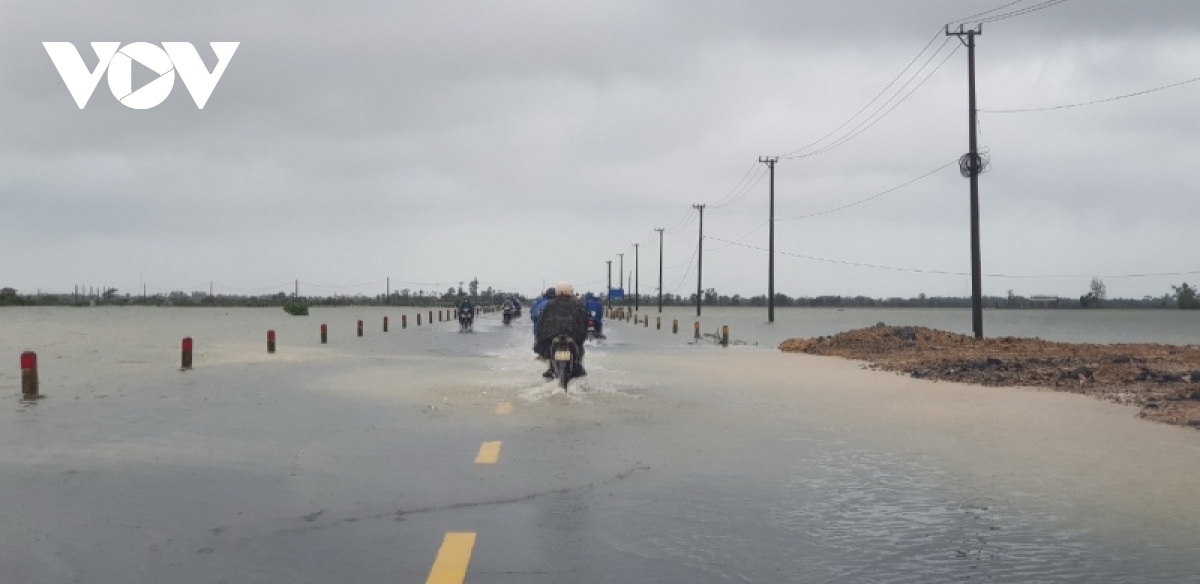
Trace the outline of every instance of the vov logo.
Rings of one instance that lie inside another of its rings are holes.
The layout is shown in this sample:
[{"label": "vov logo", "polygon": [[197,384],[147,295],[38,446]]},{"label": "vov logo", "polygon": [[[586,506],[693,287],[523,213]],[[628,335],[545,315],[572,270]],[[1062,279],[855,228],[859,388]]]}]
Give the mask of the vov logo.
[{"label": "vov logo", "polygon": [[[209,42],[218,60],[212,72],[208,71],[192,44],[184,42],[162,42],[162,47],[146,42],[135,42],[121,47],[121,42],[92,42],[91,46],[98,59],[95,69],[89,72],[81,56],[71,42],[43,42],[45,48],[72,96],[80,109],[84,109],[106,69],[110,91],[123,105],[135,109],[150,109],[162,103],[172,91],[177,72],[199,109],[203,109],[240,43],[236,42]],[[157,78],[136,90],[132,89],[132,63],[135,61],[158,74]]]}]

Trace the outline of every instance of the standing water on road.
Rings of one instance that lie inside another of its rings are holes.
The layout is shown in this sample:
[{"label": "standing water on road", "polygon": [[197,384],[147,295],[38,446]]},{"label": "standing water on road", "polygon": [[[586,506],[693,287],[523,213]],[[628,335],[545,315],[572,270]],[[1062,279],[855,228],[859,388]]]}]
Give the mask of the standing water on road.
[{"label": "standing water on road", "polygon": [[[849,362],[774,351],[777,337],[824,334],[880,322],[932,325],[957,321],[958,311],[788,309],[772,328],[750,309],[705,309],[704,332],[730,324],[734,338],[761,342],[759,348],[689,345],[692,319],[680,308],[665,313],[663,330],[639,325],[608,322],[608,340],[588,347],[588,378],[572,382],[568,395],[539,377],[544,364],[533,359],[528,318],[505,327],[495,314],[481,316],[473,333],[459,333],[454,321],[428,322],[428,308],[314,308],[309,317],[290,317],[277,309],[95,308],[0,309],[0,351],[13,361],[0,370],[0,441],[21,446],[0,453],[0,489],[16,502],[0,519],[0,569],[15,581],[236,582],[423,581],[446,532],[477,533],[467,581],[512,582],[918,582],[972,580],[1003,582],[1197,582],[1199,440],[1195,432],[1138,421],[1123,407],[1069,395],[929,383],[861,369]],[[1063,322],[1010,321],[1044,337],[1146,334],[1157,325],[1183,343],[1190,333],[1165,323],[1119,324],[1137,313],[1027,311],[1020,316],[1065,316]],[[16,355],[29,348],[40,354],[43,401],[20,404]],[[178,372],[179,339],[195,338],[195,370]],[[496,444],[495,464],[472,463],[482,443]],[[278,352],[266,353],[266,330],[276,330]],[[319,325],[329,324],[329,345],[320,344]],[[670,318],[680,318],[680,334],[670,333]]]}]

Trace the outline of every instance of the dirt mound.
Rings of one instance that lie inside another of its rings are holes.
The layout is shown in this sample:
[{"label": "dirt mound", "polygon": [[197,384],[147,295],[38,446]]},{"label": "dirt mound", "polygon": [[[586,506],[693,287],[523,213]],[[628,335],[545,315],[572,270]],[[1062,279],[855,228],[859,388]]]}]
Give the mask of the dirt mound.
[{"label": "dirt mound", "polygon": [[1080,344],[1011,337],[977,340],[968,336],[916,326],[892,327],[881,323],[876,326],[813,339],[789,339],[780,345],[780,350],[868,361],[876,369],[900,372],[919,378],[998,386],[1037,386],[1084,394],[1141,407],[1140,416],[1163,422],[1200,428],[1200,347],[1156,344]]}]

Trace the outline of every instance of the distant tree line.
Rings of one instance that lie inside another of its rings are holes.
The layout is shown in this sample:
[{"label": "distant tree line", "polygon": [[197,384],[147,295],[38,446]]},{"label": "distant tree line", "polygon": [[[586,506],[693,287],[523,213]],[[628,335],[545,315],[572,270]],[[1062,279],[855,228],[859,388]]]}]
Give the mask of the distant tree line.
[{"label": "distant tree line", "polygon": [[[164,294],[142,295],[121,294],[115,289],[107,289],[103,293],[90,296],[67,294],[22,295],[14,294],[0,295],[0,306],[21,305],[86,305],[94,301],[104,305],[205,306],[281,306],[292,301],[293,295],[283,292],[266,295],[210,295],[205,292],[176,291]],[[996,309],[1026,309],[1041,308],[1082,309],[1091,308],[1200,309],[1200,299],[1197,288],[1184,283],[1159,297],[1147,296],[1140,299],[1124,298],[1108,298],[1102,281],[1094,278],[1087,294],[1079,298],[1027,297],[1008,292],[1007,296],[983,296],[984,307]],[[529,299],[520,295],[490,288],[479,290],[478,280],[473,280],[465,292],[462,287],[450,287],[443,292],[405,289],[372,296],[364,295],[300,296],[299,300],[313,306],[395,305],[400,306],[452,306],[465,297],[478,304],[500,305],[510,295],[515,295],[528,305]],[[923,293],[911,298],[826,295],[811,297],[794,297],[780,293],[775,295],[775,305],[781,307],[895,307],[918,308],[971,308],[971,297],[928,296]],[[720,294],[710,287],[702,295],[703,306],[731,306],[766,307],[766,295],[746,296]],[[695,306],[696,295],[663,294],[663,304],[669,306]],[[641,306],[657,306],[658,295],[640,295],[637,300]],[[615,306],[630,306],[634,304],[633,295],[611,302]]]},{"label": "distant tree line", "polygon": [[[282,306],[293,301],[293,295],[283,292],[261,295],[210,295],[206,292],[191,292],[177,291],[145,295],[119,294],[116,289],[108,289],[101,293],[90,295],[58,294],[22,295],[15,294],[0,296],[0,306],[34,305],[49,306],[63,306],[96,304],[118,306],[182,306],[259,307]],[[508,296],[516,296],[527,304],[528,300],[519,294],[496,290],[490,287],[480,291],[477,280],[472,282],[467,292],[460,287],[450,287],[445,292],[404,289],[392,292],[388,295],[340,295],[324,296],[302,295],[295,299],[312,306],[382,306],[386,305],[444,307],[454,306],[464,298],[469,298],[478,305],[501,305]]]},{"label": "distant tree line", "polygon": [[[1185,284],[1172,287],[1173,291],[1159,297],[1145,296],[1141,299],[1125,298],[1107,298],[1103,283],[1096,279],[1088,294],[1077,299],[1053,297],[1028,297],[1015,294],[1010,290],[1006,296],[983,296],[982,300],[984,307],[998,309],[1018,309],[1051,308],[1070,309],[1093,308],[1196,309],[1200,307],[1197,289]],[[928,296],[923,293],[911,298],[827,295],[811,297],[793,297],[777,292],[774,303],[778,307],[896,307],[919,308],[969,308],[973,305],[971,297]],[[702,306],[767,306],[767,295],[745,297],[738,295],[722,295],[712,288],[705,290],[702,299]],[[687,295],[663,294],[663,304],[667,306],[695,306],[696,294]],[[637,302],[642,306],[657,306],[658,295],[640,295]],[[613,301],[614,305],[626,306],[635,304],[631,295],[619,301]]]}]

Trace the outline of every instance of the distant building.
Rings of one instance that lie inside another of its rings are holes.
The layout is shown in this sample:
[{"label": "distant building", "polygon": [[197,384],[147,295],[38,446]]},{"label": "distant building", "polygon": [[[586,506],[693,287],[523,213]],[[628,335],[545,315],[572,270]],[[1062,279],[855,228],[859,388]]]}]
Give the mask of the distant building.
[{"label": "distant building", "polygon": [[4,288],[0,288],[0,297],[9,297],[17,295],[17,290],[12,288],[6,287]]},{"label": "distant building", "polygon": [[1042,307],[1057,308],[1059,304],[1059,297],[1046,295],[1037,295],[1029,297],[1029,300],[1034,307]]}]

